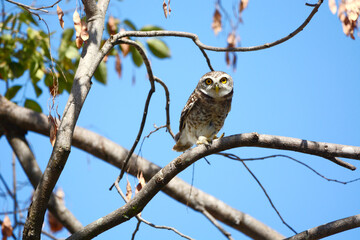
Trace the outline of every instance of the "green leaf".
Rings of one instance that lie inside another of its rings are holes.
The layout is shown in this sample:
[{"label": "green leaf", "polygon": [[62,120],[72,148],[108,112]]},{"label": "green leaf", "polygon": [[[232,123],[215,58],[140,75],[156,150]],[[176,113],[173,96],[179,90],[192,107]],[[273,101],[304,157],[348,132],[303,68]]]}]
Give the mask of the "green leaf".
[{"label": "green leaf", "polygon": [[136,31],[136,27],[135,26],[130,20],[127,19],[123,21],[125,25],[126,25],[133,30]]},{"label": "green leaf", "polygon": [[[143,60],[140,54],[136,49],[135,47],[131,46],[130,49],[132,55],[132,59],[134,63],[137,67],[139,67],[143,64]],[[142,46],[143,46],[142,43],[137,40],[135,41]]]},{"label": "green leaf", "polygon": [[25,102],[24,106],[27,108],[28,108],[40,113],[42,112],[42,110],[39,104],[35,101],[30,99],[26,99]]},{"label": "green leaf", "polygon": [[36,81],[32,81],[32,86],[33,86],[35,91],[36,97],[39,97],[42,93],[42,89],[38,86]]},{"label": "green leaf", "polygon": [[157,26],[151,25],[145,25],[147,26],[143,26],[140,30],[141,31],[152,31],[159,30],[163,30],[163,28]]},{"label": "green leaf", "polygon": [[69,47],[69,46],[73,46],[71,45],[72,41],[72,37],[74,33],[74,30],[71,28],[69,28],[64,30],[62,36],[60,46],[58,50],[59,58],[60,59],[64,58],[65,55]]},{"label": "green leaf", "polygon": [[9,64],[12,74],[12,75],[14,78],[18,78],[23,75],[24,71],[25,73],[25,67],[20,63],[16,62],[12,62]]},{"label": "green leaf", "polygon": [[6,91],[5,96],[8,100],[10,100],[15,97],[15,96],[19,90],[20,90],[22,86],[18,85],[15,85],[11,87]]},{"label": "green leaf", "polygon": [[95,79],[101,83],[106,84],[107,82],[107,72],[106,63],[102,61],[99,65],[94,74]]},{"label": "green leaf", "polygon": [[69,46],[66,51],[65,54],[66,57],[70,59],[75,59],[80,57],[80,55],[78,51],[78,49],[73,46]]},{"label": "green leaf", "polygon": [[156,57],[161,58],[167,58],[171,56],[170,51],[170,50],[166,44],[161,40],[154,38],[153,39],[149,39],[147,40],[147,44],[150,50]]}]

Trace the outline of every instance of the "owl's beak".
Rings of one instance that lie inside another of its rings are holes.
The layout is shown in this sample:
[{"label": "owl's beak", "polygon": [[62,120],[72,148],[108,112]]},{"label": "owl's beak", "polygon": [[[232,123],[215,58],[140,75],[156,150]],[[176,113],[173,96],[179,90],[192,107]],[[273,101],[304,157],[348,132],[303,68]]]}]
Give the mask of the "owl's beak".
[{"label": "owl's beak", "polygon": [[217,95],[219,92],[219,85],[217,84],[215,84],[215,91]]}]

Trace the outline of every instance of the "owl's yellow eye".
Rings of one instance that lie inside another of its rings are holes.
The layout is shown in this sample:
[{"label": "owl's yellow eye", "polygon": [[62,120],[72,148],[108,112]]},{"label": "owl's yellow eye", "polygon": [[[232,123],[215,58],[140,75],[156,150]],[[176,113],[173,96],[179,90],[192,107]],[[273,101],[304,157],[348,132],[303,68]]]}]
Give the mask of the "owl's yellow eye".
[{"label": "owl's yellow eye", "polygon": [[205,81],[206,85],[209,85],[213,83],[213,81],[209,78],[208,77]]},{"label": "owl's yellow eye", "polygon": [[220,82],[224,84],[228,83],[227,82],[227,78],[226,77],[222,77],[224,78],[221,78]]}]

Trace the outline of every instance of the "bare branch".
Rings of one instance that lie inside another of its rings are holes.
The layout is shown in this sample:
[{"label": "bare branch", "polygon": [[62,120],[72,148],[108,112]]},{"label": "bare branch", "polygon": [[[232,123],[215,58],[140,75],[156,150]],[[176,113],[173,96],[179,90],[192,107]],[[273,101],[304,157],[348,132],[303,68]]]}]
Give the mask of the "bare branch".
[{"label": "bare branch", "polygon": [[312,228],[286,239],[287,240],[304,240],[302,239],[311,240],[320,239],[326,237],[345,231],[355,228],[356,228],[360,227],[360,214],[338,220],[329,223],[316,227]]},{"label": "bare branch", "polygon": [[[137,218],[138,222],[137,226],[134,232],[133,237],[133,239],[135,235],[139,228],[140,222],[143,222],[148,225],[154,228],[170,230],[174,232],[180,236],[187,239],[192,240],[193,240],[192,238],[183,234],[176,229],[172,227],[156,225],[144,219],[139,214],[135,216]],[[125,195],[123,193],[117,182],[116,181],[115,186],[119,194],[125,202],[126,203],[128,202]]]},{"label": "bare branch", "polygon": [[[206,210],[210,212],[215,218],[253,238],[272,239],[281,239],[282,236],[267,226],[252,217],[233,208],[227,205],[223,202],[191,186],[178,178],[174,178],[171,182],[162,189],[162,191],[178,201],[194,209],[202,202]],[[220,142],[223,146],[218,152],[231,148],[231,145],[239,147],[244,146],[272,147],[271,141],[276,148],[291,150],[296,151],[297,147],[302,152],[319,155],[324,154],[335,154],[347,152],[345,157],[360,159],[360,148],[351,146],[313,142],[294,138],[288,138],[266,135],[261,135],[254,133],[248,133],[223,138],[219,140],[215,140],[209,149],[212,151],[213,147],[218,146]],[[127,155],[128,151],[117,144],[97,134],[82,128],[76,127],[74,132],[73,145],[98,157],[117,167],[121,167],[124,159]],[[31,110],[19,106],[9,101],[0,95],[0,116],[23,128],[49,136],[49,126],[46,115],[37,113]],[[132,161],[135,165],[130,167],[130,173],[136,176],[138,170],[142,171],[146,180],[150,179],[154,174],[160,170],[160,167],[144,159],[133,154]],[[190,199],[188,198],[191,187],[193,192]],[[312,149],[310,153],[308,148]],[[354,152],[350,155],[351,150]]]},{"label": "bare branch", "polygon": [[280,157],[286,158],[296,162],[304,166],[314,172],[315,174],[328,181],[344,184],[344,185],[350,183],[360,180],[360,178],[358,178],[348,181],[341,181],[334,179],[328,178],[321,174],[317,171],[308,165],[292,157],[285,155],[280,154],[265,156],[266,157],[250,158],[240,158],[237,156],[233,154],[227,153],[216,153],[216,154],[224,156],[228,157],[227,158],[239,161],[250,161],[263,160],[271,158]]},{"label": "bare branch", "polygon": [[[186,32],[170,31],[148,31],[144,32],[140,31],[123,31],[116,34],[110,37],[109,41],[113,44],[118,44],[121,39],[125,37],[149,37],[164,36],[183,37],[192,39],[194,42],[202,51],[205,50],[221,52],[242,52],[255,51],[264,49],[272,47],[280,44],[290,39],[296,35],[304,29],[311,20],[316,13],[323,2],[323,0],[318,0],[318,2],[309,15],[301,25],[296,29],[288,35],[280,39],[270,43],[266,43],[262,45],[249,47],[237,47],[231,48],[217,47],[206,45],[201,42],[196,34]],[[103,48],[106,52],[110,50]]]},{"label": "bare branch", "polygon": [[174,137],[174,135],[171,129],[170,122],[170,112],[169,108],[170,102],[170,94],[168,89],[165,83],[160,80],[159,78],[155,77],[154,80],[160,84],[164,89],[166,98],[166,104],[165,108],[166,112],[166,126],[167,130],[172,137],[173,139]]},{"label": "bare branch", "polygon": [[225,230],[211,214],[202,207],[198,210],[216,227],[217,228],[218,228],[221,233],[230,240],[234,240],[233,239],[230,233]]},{"label": "bare branch", "polygon": [[43,9],[51,8],[57,4],[61,1],[63,0],[58,0],[54,3],[52,5],[40,7],[34,7],[27,5],[17,2],[10,0],[4,0],[10,3],[14,4],[25,9],[26,10],[42,11],[43,12],[48,13],[48,11]]},{"label": "bare branch", "polygon": [[[6,129],[6,136],[8,141],[15,153],[25,173],[28,177],[32,185],[35,189],[39,182],[41,178],[42,173],[28,144],[25,138],[25,132],[18,127],[11,126],[11,124],[7,123],[1,122]],[[72,233],[76,232],[83,227],[82,225],[74,216],[54,194],[52,194],[49,203],[48,208],[51,213]]]},{"label": "bare branch", "polygon": [[[55,144],[46,169],[34,194],[32,203],[29,210],[27,219],[24,226],[23,239],[40,239],[41,230],[48,201],[56,183],[65,165],[70,153],[73,133],[79,115],[87,95],[91,87],[91,78],[97,67],[99,62],[94,61],[100,47],[105,19],[105,12],[98,15],[99,11],[87,11],[89,34],[89,38],[83,49],[82,58],[80,59],[79,66],[76,72],[71,92],[66,106],[63,115],[59,128]],[[97,14],[96,16],[90,14]]]},{"label": "bare branch", "polygon": [[[154,77],[152,71],[150,64],[150,62],[147,57],[145,52],[141,46],[137,43],[134,41],[127,39],[123,39],[119,42],[128,44],[134,46],[141,56],[145,64],[149,78],[150,83],[151,87],[148,94],[145,104],[142,120],[141,122],[139,131],[134,143],[127,156],[121,169],[121,170],[120,174],[116,180],[116,182],[119,182],[122,178],[127,168],[128,163],[137,145],[140,140],[146,121],[147,113],[148,113],[148,109],[152,95],[155,91]],[[111,190],[114,185],[113,184],[110,188],[110,190]]]},{"label": "bare branch", "polygon": [[[248,171],[258,184],[266,196],[268,200],[272,207],[275,211],[283,223],[285,225],[292,231],[296,234],[298,233],[283,219],[283,218],[280,213],[275,206],[272,200],[268,194],[266,190],[263,186],[259,180],[255,175],[249,168],[242,159],[237,156],[233,154],[231,154],[231,159],[235,158],[236,160],[241,161],[244,166],[246,169]],[[219,155],[230,158],[228,153],[216,153]]]}]

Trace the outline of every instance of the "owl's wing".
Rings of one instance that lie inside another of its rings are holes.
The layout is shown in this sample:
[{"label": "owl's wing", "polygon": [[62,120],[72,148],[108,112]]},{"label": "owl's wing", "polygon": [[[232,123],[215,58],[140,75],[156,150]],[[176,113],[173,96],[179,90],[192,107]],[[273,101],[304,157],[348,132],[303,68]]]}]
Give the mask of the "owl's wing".
[{"label": "owl's wing", "polygon": [[189,113],[198,99],[198,97],[195,91],[190,95],[190,96],[184,108],[181,113],[179,128],[179,134],[185,126],[185,120],[187,117]]}]

